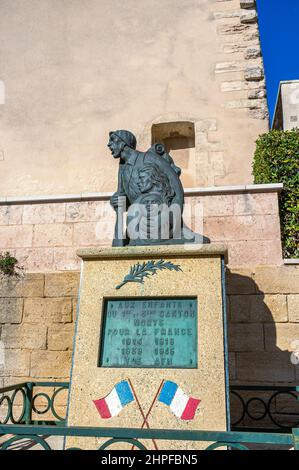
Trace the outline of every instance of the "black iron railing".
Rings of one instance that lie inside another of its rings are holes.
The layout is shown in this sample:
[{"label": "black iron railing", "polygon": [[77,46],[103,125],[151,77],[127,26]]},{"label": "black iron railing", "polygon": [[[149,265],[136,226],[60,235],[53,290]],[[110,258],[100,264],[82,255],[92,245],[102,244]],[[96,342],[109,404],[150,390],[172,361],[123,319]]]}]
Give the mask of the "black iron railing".
[{"label": "black iron railing", "polygon": [[231,421],[231,427],[233,431],[243,431],[247,430],[252,431],[256,430],[263,431],[291,432],[291,428],[296,428],[299,424],[299,386],[250,386],[236,385],[230,387]]}]

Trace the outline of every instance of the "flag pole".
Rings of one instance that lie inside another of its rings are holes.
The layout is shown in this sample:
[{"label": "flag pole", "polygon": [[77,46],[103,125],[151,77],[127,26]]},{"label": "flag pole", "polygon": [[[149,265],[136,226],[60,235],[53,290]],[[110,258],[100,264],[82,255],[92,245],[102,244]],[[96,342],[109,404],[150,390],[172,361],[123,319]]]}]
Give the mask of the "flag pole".
[{"label": "flag pole", "polygon": [[[144,425],[145,425],[153,407],[156,400],[163,385],[164,381],[164,379],[163,379],[160,385],[152,403],[146,415],[142,424],[141,429],[143,429]],[[135,446],[133,445],[131,450],[133,450]],[[157,448],[156,450],[158,450]]]},{"label": "flag pole", "polygon": [[[147,421],[147,418],[144,413],[137,396],[132,383],[130,379],[128,377],[128,381],[132,390],[141,414],[144,420],[143,427],[145,423],[148,429],[150,429],[150,427]],[[159,450],[156,443],[154,439],[152,439],[152,441],[156,450]],[[131,450],[133,450],[134,446],[134,444],[132,448]]]},{"label": "flag pole", "polygon": [[147,415],[146,413],[145,419],[141,427],[142,430],[144,426],[146,424],[145,421],[146,420],[147,422],[147,419],[149,416],[151,412],[155,402],[163,385],[164,381],[164,378],[161,382],[161,383],[157,391],[153,401],[149,409]]}]

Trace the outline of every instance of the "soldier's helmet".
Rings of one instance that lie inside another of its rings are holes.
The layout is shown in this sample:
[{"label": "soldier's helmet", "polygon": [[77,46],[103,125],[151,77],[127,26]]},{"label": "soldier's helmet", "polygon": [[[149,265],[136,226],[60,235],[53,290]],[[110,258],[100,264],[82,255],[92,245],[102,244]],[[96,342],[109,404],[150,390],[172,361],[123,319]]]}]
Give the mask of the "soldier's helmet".
[{"label": "soldier's helmet", "polygon": [[136,148],[137,143],[136,138],[132,132],[125,130],[117,130],[109,133],[109,136],[115,135],[125,143],[126,145],[135,150]]}]

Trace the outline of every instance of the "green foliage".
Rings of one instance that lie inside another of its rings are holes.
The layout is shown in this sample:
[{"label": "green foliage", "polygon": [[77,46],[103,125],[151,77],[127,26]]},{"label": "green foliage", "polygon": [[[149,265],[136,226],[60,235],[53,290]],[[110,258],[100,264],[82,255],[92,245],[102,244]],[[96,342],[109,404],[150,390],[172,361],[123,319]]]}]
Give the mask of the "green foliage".
[{"label": "green foliage", "polygon": [[273,130],[266,134],[261,135],[257,142],[253,165],[254,182],[257,184],[272,183],[284,183],[284,188],[280,196],[280,209],[282,240],[284,253],[284,257],[289,258],[299,258],[299,129],[295,129],[291,131],[281,131]]},{"label": "green foliage", "polygon": [[0,274],[11,277],[19,277],[20,273],[23,269],[23,267],[18,266],[18,261],[15,257],[11,256],[9,252],[4,253],[6,254],[0,254]]}]

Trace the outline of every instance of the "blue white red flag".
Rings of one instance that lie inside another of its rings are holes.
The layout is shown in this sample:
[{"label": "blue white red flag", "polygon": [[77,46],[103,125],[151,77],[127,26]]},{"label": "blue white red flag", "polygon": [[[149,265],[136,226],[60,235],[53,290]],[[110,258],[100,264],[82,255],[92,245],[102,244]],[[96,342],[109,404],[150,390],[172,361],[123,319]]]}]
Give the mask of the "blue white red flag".
[{"label": "blue white red flag", "polygon": [[184,393],[182,389],[175,383],[171,381],[165,381],[162,387],[161,391],[157,400],[169,406],[171,411],[179,418],[183,420],[192,420],[194,417],[198,406],[201,400],[191,397]]},{"label": "blue white red flag", "polygon": [[130,386],[127,380],[123,380],[115,385],[111,392],[105,397],[93,401],[100,415],[103,419],[107,419],[118,415],[123,408],[128,404],[135,400]]}]

